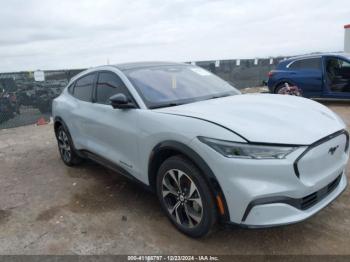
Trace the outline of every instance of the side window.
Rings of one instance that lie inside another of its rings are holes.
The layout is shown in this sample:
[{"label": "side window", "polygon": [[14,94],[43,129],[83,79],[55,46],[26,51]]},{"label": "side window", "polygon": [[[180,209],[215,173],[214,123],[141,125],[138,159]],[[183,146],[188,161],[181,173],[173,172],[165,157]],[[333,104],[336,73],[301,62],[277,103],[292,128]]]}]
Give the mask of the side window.
[{"label": "side window", "polygon": [[95,75],[96,74],[89,74],[77,80],[74,89],[74,96],[78,99],[89,102],[91,101],[92,90],[93,88],[93,83]]},{"label": "side window", "polygon": [[341,68],[345,68],[349,69],[350,67],[350,63],[348,61],[342,60],[340,62]]},{"label": "side window", "polygon": [[312,58],[308,59],[298,60],[294,62],[290,65],[291,70],[292,69],[311,69],[320,70],[321,68],[321,58]]},{"label": "side window", "polygon": [[105,104],[109,104],[109,98],[115,94],[120,93],[121,93],[130,98],[130,96],[126,86],[125,86],[123,82],[116,74],[107,72],[103,72],[99,74],[99,75],[96,92],[96,102],[98,103]]}]

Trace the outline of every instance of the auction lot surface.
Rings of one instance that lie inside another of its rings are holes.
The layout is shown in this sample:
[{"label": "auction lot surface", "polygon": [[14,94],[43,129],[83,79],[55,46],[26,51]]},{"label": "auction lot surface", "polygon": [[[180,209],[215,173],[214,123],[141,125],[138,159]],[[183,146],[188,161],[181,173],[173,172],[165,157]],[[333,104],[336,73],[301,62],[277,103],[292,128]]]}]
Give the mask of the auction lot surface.
[{"label": "auction lot surface", "polygon": [[[87,163],[75,168],[66,167],[60,160],[53,132],[52,124],[38,127],[30,126],[4,130],[0,130],[0,254],[213,254],[350,254],[350,196],[349,189],[328,207],[307,221],[294,225],[276,228],[259,230],[219,227],[211,236],[201,239],[191,239],[179,233],[162,213],[156,197],[118,174],[92,163]],[[341,115],[350,127],[350,103],[327,103],[326,105]],[[349,167],[346,175],[350,177]]]}]

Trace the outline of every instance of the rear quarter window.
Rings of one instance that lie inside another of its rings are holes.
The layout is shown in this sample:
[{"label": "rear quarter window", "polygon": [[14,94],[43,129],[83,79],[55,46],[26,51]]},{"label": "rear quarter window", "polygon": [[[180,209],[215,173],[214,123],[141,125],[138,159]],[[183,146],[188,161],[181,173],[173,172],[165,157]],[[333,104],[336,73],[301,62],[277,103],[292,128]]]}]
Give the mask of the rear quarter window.
[{"label": "rear quarter window", "polygon": [[73,95],[74,91],[74,88],[75,82],[71,83],[68,87],[68,92]]},{"label": "rear quarter window", "polygon": [[290,69],[303,70],[309,69],[320,70],[321,68],[321,58],[309,58],[311,59],[307,59],[297,60],[291,63],[289,67]]}]

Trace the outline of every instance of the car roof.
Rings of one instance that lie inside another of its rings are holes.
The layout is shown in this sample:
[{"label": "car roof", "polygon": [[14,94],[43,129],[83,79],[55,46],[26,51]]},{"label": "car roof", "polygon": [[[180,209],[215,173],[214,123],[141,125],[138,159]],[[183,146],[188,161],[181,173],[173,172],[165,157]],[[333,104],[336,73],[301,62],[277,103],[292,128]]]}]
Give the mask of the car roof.
[{"label": "car roof", "polygon": [[348,59],[350,58],[350,54],[348,53],[338,52],[340,53],[317,53],[302,55],[290,57],[282,61],[285,62],[291,62],[295,60],[298,60],[310,58],[314,58],[328,56],[334,56],[343,57]]},{"label": "car roof", "polygon": [[170,62],[162,62],[156,61],[154,62],[140,62],[126,63],[111,65],[122,71],[126,70],[130,70],[143,68],[154,67],[163,66],[182,65],[188,65],[184,63]]},{"label": "car roof", "polygon": [[175,66],[173,65],[191,66],[191,64],[174,62],[134,62],[132,63],[125,63],[110,65],[106,65],[94,67],[90,68],[79,73],[73,77],[71,79],[69,83],[71,83],[75,81],[81,77],[91,73],[93,73],[100,70],[105,70],[113,68],[113,67],[121,71],[124,71],[136,69],[153,67],[164,66]]}]

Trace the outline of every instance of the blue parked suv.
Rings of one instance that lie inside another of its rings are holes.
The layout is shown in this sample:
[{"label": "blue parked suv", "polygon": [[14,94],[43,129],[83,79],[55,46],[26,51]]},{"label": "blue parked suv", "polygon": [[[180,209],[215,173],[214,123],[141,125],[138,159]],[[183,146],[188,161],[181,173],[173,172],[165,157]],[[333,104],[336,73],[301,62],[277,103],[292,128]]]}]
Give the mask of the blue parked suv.
[{"label": "blue parked suv", "polygon": [[304,97],[313,98],[325,98],[350,99],[350,54],[340,53],[338,54],[326,54],[308,55],[290,58],[282,61],[277,65],[276,69],[269,72],[268,86],[271,93],[281,94],[285,93],[286,86],[295,86],[302,92],[300,92]]}]

